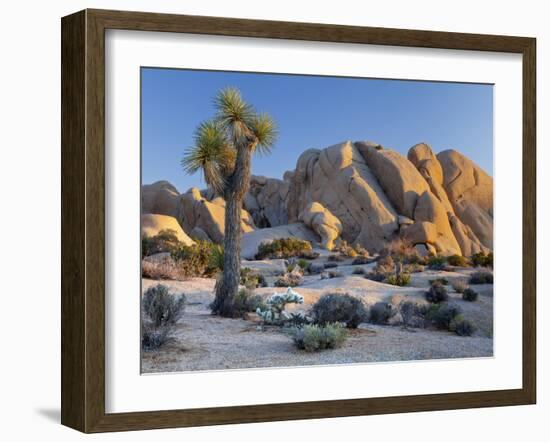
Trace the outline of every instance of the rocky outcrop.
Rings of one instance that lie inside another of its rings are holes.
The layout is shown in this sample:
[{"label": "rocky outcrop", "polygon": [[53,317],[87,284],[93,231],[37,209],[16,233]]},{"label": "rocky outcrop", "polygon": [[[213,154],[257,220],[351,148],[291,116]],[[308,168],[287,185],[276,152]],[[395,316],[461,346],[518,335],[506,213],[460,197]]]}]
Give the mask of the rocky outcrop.
[{"label": "rocky outcrop", "polygon": [[289,181],[271,178],[267,178],[263,176],[252,176],[249,190],[245,196],[244,203],[244,208],[251,215],[256,226],[262,228],[283,225],[288,223],[287,205],[289,189]]},{"label": "rocky outcrop", "polygon": [[[241,220],[241,228],[244,234],[242,256],[249,259],[255,256],[259,243],[277,238],[296,237],[320,243],[330,250],[339,237],[351,244],[360,245],[372,253],[380,252],[395,238],[402,236],[424,253],[454,254],[470,256],[474,253],[491,251],[493,244],[493,179],[470,160],[456,151],[448,150],[435,155],[428,144],[422,143],[413,146],[405,157],[376,143],[365,141],[353,142],[348,141],[322,149],[308,149],[301,154],[294,170],[285,172],[283,180],[252,175],[249,190],[245,196]],[[195,239],[222,242],[224,233],[225,201],[208,189],[200,191],[194,187],[181,196],[169,182],[159,182],[143,187],[142,204],[144,211],[176,217],[185,232]]]},{"label": "rocky outcrop", "polygon": [[[220,198],[214,198],[211,202],[202,197],[201,192],[196,188],[191,188],[189,191],[181,196],[178,216],[178,220],[185,230],[190,232],[199,227],[202,232],[195,230],[195,234],[199,235],[205,239],[203,233],[212,241],[218,243],[222,243],[225,229],[225,201]],[[254,224],[252,218],[247,212],[243,210],[241,220],[241,228],[244,233],[250,232],[254,230]]]},{"label": "rocky outcrop", "polygon": [[152,184],[142,186],[141,197],[141,212],[145,213],[165,215],[177,217],[178,213],[179,199],[179,193],[175,187],[167,181],[159,181]]},{"label": "rocky outcrop", "polygon": [[395,151],[374,147],[370,144],[363,142],[356,142],[355,144],[364,158],[368,166],[373,172],[391,203],[399,214],[412,218],[419,196],[423,194],[429,187],[426,181],[420,174],[413,164],[404,157]]},{"label": "rocky outcrop", "polygon": [[445,208],[436,196],[431,191],[427,190],[419,197],[414,213],[414,218],[416,223],[423,222],[428,222],[433,224],[437,233],[436,241],[425,241],[433,245],[439,254],[446,255],[462,254],[460,247],[452,231]]},{"label": "rocky outcrop", "polygon": [[241,257],[244,259],[254,259],[260,244],[283,238],[290,238],[292,237],[312,242],[314,244],[319,242],[320,238],[310,229],[302,223],[291,224],[269,228],[259,229],[244,234],[242,238],[241,249]]},{"label": "rocky outcrop", "polygon": [[290,187],[288,205],[289,221],[297,221],[300,213],[312,202],[318,202],[331,212],[342,224],[342,238],[348,242],[361,244],[370,251],[380,251],[393,236],[398,228],[396,212],[372,171],[355,145],[349,141],[322,150],[310,149],[302,153],[298,160]]},{"label": "rocky outcrop", "polygon": [[195,244],[195,243],[183,230],[176,219],[176,218],[166,215],[150,214],[143,214],[141,217],[141,235],[151,237],[155,236],[160,232],[164,230],[170,230],[174,232],[178,239],[178,240],[188,246]]},{"label": "rocky outcrop", "polygon": [[443,169],[443,185],[456,214],[463,224],[467,225],[484,246],[493,249],[493,179],[468,158],[454,150],[446,150],[436,155]]},{"label": "rocky outcrop", "polygon": [[332,250],[335,245],[335,241],[340,235],[342,231],[342,224],[330,211],[317,202],[312,202],[300,213],[299,220],[312,229],[321,239],[323,247],[328,250]]}]

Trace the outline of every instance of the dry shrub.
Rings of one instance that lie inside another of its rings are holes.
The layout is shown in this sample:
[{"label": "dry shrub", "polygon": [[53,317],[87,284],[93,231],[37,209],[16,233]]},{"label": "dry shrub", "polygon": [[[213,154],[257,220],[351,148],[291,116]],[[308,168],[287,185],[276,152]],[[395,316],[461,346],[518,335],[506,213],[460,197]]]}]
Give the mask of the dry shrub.
[{"label": "dry shrub", "polygon": [[142,277],[157,280],[182,280],[185,278],[185,274],[181,270],[171,258],[168,257],[158,261],[142,260]]}]

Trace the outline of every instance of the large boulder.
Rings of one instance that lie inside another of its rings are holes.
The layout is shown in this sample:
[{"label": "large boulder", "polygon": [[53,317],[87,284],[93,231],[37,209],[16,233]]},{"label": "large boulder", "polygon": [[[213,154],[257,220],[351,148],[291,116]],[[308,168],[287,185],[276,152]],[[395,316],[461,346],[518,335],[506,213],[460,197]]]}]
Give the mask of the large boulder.
[{"label": "large boulder", "polygon": [[177,217],[178,211],[180,194],[174,186],[167,181],[159,181],[149,185],[142,185],[141,194],[142,213],[147,213],[165,215]]},{"label": "large boulder", "polygon": [[406,158],[394,151],[377,147],[373,147],[372,144],[361,142],[356,142],[355,145],[378,180],[387,197],[399,214],[412,218],[419,196],[429,189],[429,185],[411,162]]},{"label": "large boulder", "polygon": [[295,173],[286,175],[291,181],[287,207],[290,222],[296,222],[304,209],[313,202],[317,202],[330,211],[342,224],[342,238],[350,243],[360,244],[371,252],[381,251],[387,242],[393,238],[398,228],[397,213],[379,183],[376,177],[355,145],[348,141],[322,150],[310,149],[302,153],[298,160]]},{"label": "large boulder", "polygon": [[270,227],[287,224],[288,220],[287,205],[289,189],[289,181],[252,175],[250,182],[250,187],[244,199],[244,208],[249,212],[253,219],[255,225],[261,228]]},{"label": "large boulder", "polygon": [[463,223],[467,225],[484,246],[489,249],[493,249],[493,179],[472,161],[455,150],[446,150],[436,155],[443,169],[443,185],[456,214]]},{"label": "large boulder", "polygon": [[318,243],[320,239],[314,232],[302,223],[296,223],[292,224],[268,228],[260,229],[243,234],[241,246],[241,258],[251,260],[253,260],[258,251],[259,244],[270,242],[276,239],[287,238],[296,238],[314,243]]},{"label": "large boulder", "polygon": [[419,198],[414,213],[414,219],[416,223],[423,222],[427,222],[431,223],[436,227],[437,233],[437,239],[435,241],[430,241],[435,247],[438,253],[446,255],[461,255],[461,250],[451,228],[445,208],[438,198],[427,189]]},{"label": "large boulder", "polygon": [[[191,188],[189,191],[181,196],[178,217],[179,221],[186,231],[192,232],[197,226],[201,231],[199,236],[204,237],[203,232],[207,235],[210,240],[217,243],[223,242],[225,227],[225,202],[220,198],[216,198],[211,202],[202,197],[201,192],[196,188]],[[249,214],[243,210],[241,220],[241,230],[245,233],[250,232],[254,230],[254,224]]]},{"label": "large boulder", "polygon": [[429,145],[425,143],[419,143],[412,147],[409,151],[407,156],[409,160],[417,169],[428,184],[432,193],[438,198],[445,208],[447,212],[454,213],[453,207],[449,200],[443,185],[443,171],[440,163]]},{"label": "large boulder", "polygon": [[181,242],[188,246],[195,244],[195,242],[183,231],[176,218],[171,216],[154,214],[143,214],[141,217],[141,235],[151,237],[155,236],[160,232],[164,230],[170,230],[174,232],[178,239]]},{"label": "large boulder", "polygon": [[312,202],[300,213],[299,220],[309,227],[321,237],[322,246],[328,250],[332,250],[334,247],[334,242],[340,235],[342,231],[342,224],[329,210],[323,207],[320,203]]}]

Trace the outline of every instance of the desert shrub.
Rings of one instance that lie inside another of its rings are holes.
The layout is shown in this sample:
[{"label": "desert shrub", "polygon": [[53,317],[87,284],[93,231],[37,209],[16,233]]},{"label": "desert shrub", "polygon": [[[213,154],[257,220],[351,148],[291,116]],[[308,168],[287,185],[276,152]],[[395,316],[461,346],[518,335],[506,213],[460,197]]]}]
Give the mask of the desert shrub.
[{"label": "desert shrub", "polygon": [[211,276],[223,269],[223,258],[224,254],[222,246],[206,241],[197,241],[194,245],[188,246],[184,245],[172,252],[171,255],[182,273],[187,276]]},{"label": "desert shrub", "polygon": [[372,305],[369,310],[369,322],[376,324],[387,324],[390,319],[396,314],[396,311],[391,304],[386,302],[381,301]]},{"label": "desert shrub", "polygon": [[290,313],[288,316],[288,320],[287,318],[285,326],[286,325],[296,328],[300,328],[306,325],[311,324],[312,320],[312,319],[302,312],[297,312],[295,313]]},{"label": "desert shrub", "polygon": [[344,323],[347,328],[357,328],[359,324],[367,319],[367,312],[362,302],[358,299],[348,294],[336,293],[331,293],[322,296],[312,307],[312,316],[315,322],[322,325],[337,322]]},{"label": "desert shrub", "polygon": [[469,283],[472,284],[493,284],[493,275],[491,272],[485,271],[479,271],[481,272],[476,272],[471,274],[470,276]]},{"label": "desert shrub", "polygon": [[403,270],[407,273],[417,273],[422,272],[425,270],[425,266],[419,263],[412,263],[408,264],[404,264]]},{"label": "desert shrub", "polygon": [[424,260],[410,242],[402,238],[396,238],[384,249],[383,254],[391,257],[393,261],[400,262],[404,264],[412,264],[416,263],[421,264],[425,261]]},{"label": "desert shrub", "polygon": [[430,306],[425,316],[427,321],[432,324],[439,329],[449,329],[451,322],[457,315],[461,314],[461,310],[458,306],[453,304],[444,303],[442,304],[437,304]]},{"label": "desert shrub", "polygon": [[446,301],[448,298],[448,294],[446,288],[440,283],[435,283],[430,286],[429,290],[425,294],[426,300],[431,303],[440,303]]},{"label": "desert shrub", "polygon": [[339,245],[334,249],[339,252],[343,257],[354,258],[361,254],[365,254],[366,250],[359,246],[358,248],[348,244],[345,240],[341,240]]},{"label": "desert shrub", "polygon": [[214,269],[217,271],[223,271],[224,266],[224,262],[225,252],[223,246],[218,244],[209,243],[210,251],[210,257],[208,265],[210,269]]},{"label": "desert shrub", "polygon": [[476,330],[474,323],[467,319],[461,314],[457,314],[451,321],[449,325],[449,330],[455,333],[460,336],[469,336],[473,335]]},{"label": "desert shrub", "polygon": [[259,287],[267,287],[267,281],[264,275],[253,270],[247,267],[241,268],[240,273],[240,284],[245,286],[247,288],[251,289]]},{"label": "desert shrub", "polygon": [[168,258],[156,261],[149,261],[143,260],[141,268],[142,277],[157,280],[181,280],[185,278],[185,275],[171,258],[167,257]]},{"label": "desert shrub", "polygon": [[259,309],[263,310],[266,308],[266,304],[261,296],[254,294],[253,290],[249,289],[241,289],[235,297],[233,307],[235,316],[244,316],[248,313],[256,312],[258,308]]},{"label": "desert shrub", "polygon": [[426,306],[422,304],[418,304],[412,301],[403,300],[399,305],[399,310],[402,319],[402,323],[405,328],[423,326],[424,324],[424,317],[426,313]]},{"label": "desert shrub", "polygon": [[476,301],[478,298],[478,293],[472,289],[470,288],[466,288],[462,294],[462,296],[463,300],[467,301],[472,302]]},{"label": "desert shrub", "polygon": [[302,258],[297,261],[298,266],[303,270],[306,270],[309,266],[309,262],[305,259]]},{"label": "desert shrub", "polygon": [[268,324],[281,325],[291,317],[285,312],[286,305],[293,303],[296,304],[303,304],[303,297],[301,296],[290,288],[288,288],[286,292],[278,294],[278,293],[273,294],[265,303],[265,307],[260,307],[256,309],[256,312],[264,324]]},{"label": "desert shrub", "polygon": [[391,274],[386,277],[385,282],[388,284],[399,286],[405,286],[409,284],[411,278],[410,274],[401,272],[402,273],[395,274]]},{"label": "desert shrub", "polygon": [[357,268],[354,268],[352,273],[356,275],[363,275],[365,274],[365,270],[364,269],[360,267],[355,267]]},{"label": "desert shrub", "polygon": [[145,316],[152,322],[155,327],[174,324],[184,313],[186,300],[185,295],[171,295],[166,286],[160,284],[147,289],[142,298],[142,310]]},{"label": "desert shrub", "polygon": [[167,327],[161,327],[157,328],[147,324],[142,320],[141,335],[141,339],[142,349],[146,351],[156,350],[164,345],[167,341],[169,337],[170,333],[170,329]]},{"label": "desert shrub", "polygon": [[454,255],[447,257],[447,261],[449,265],[459,267],[465,267],[469,264],[466,258],[460,255]]},{"label": "desert shrub", "polygon": [[165,252],[171,253],[183,246],[183,243],[179,240],[175,231],[171,229],[161,230],[156,236],[150,237],[144,235],[141,242],[142,248],[142,257],[158,253]]},{"label": "desert shrub", "polygon": [[353,260],[351,264],[354,265],[365,265],[370,263],[371,261],[372,263],[372,259],[367,257],[368,256],[358,256]]},{"label": "desert shrub", "polygon": [[337,266],[339,265],[335,262],[327,262],[322,266],[326,269],[339,267]]},{"label": "desert shrub", "polygon": [[429,280],[430,284],[431,285],[435,284],[448,285],[449,283],[449,281],[445,278],[435,278],[437,279]]},{"label": "desert shrub", "polygon": [[321,279],[329,279],[341,277],[343,276],[342,272],[335,270],[329,270],[329,271],[321,273]]},{"label": "desert shrub", "polygon": [[467,283],[465,281],[461,280],[458,280],[452,283],[452,285],[453,289],[458,293],[464,293],[464,292],[468,287]]},{"label": "desert shrub", "polygon": [[446,258],[441,256],[433,256],[429,257],[428,262],[427,264],[430,269],[435,270],[442,270],[445,268],[446,264]]},{"label": "desert shrub", "polygon": [[477,252],[479,253],[474,253],[471,257],[472,266],[493,267],[493,253],[491,252],[487,254],[486,254],[482,252]]},{"label": "desert shrub", "polygon": [[303,277],[300,273],[294,272],[290,272],[278,278],[274,283],[274,287],[295,287],[301,285],[303,281]]},{"label": "desert shrub", "polygon": [[376,266],[374,270],[375,272],[382,273],[389,273],[394,271],[395,269],[395,263],[393,259],[389,254],[378,259]]},{"label": "desert shrub", "polygon": [[346,257],[338,254],[332,254],[328,256],[327,261],[333,263],[345,261]]},{"label": "desert shrub", "polygon": [[381,282],[385,280],[386,278],[386,274],[384,273],[379,272],[375,271],[371,271],[365,274],[365,278],[371,280],[378,282]]},{"label": "desert shrub", "polygon": [[293,340],[297,348],[310,352],[338,348],[345,342],[347,335],[346,329],[341,324],[335,324],[315,325],[306,325],[300,328],[293,329]]},{"label": "desert shrub", "polygon": [[293,257],[301,257],[305,258],[311,256],[312,248],[310,241],[301,240],[296,238],[279,238],[281,239],[276,239],[270,242],[260,244],[255,258],[258,259],[290,258]]}]

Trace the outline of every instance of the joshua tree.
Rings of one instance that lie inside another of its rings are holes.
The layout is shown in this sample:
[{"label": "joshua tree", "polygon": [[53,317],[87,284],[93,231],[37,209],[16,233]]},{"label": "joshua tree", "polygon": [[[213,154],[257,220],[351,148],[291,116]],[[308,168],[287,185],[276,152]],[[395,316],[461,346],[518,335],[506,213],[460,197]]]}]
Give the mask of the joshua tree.
[{"label": "joshua tree", "polygon": [[233,88],[227,88],[220,91],[214,99],[216,111],[214,118],[200,124],[195,131],[194,145],[186,151],[182,160],[182,166],[187,173],[202,171],[207,184],[226,201],[225,211],[224,260],[223,274],[216,284],[216,296],[212,306],[212,313],[228,317],[234,316],[234,298],[238,291],[240,275],[241,221],[242,202],[249,186],[251,171],[251,159],[253,153],[266,154],[270,152],[276,139],[276,127],[270,115],[257,113],[254,108],[243,100],[239,91]]}]

